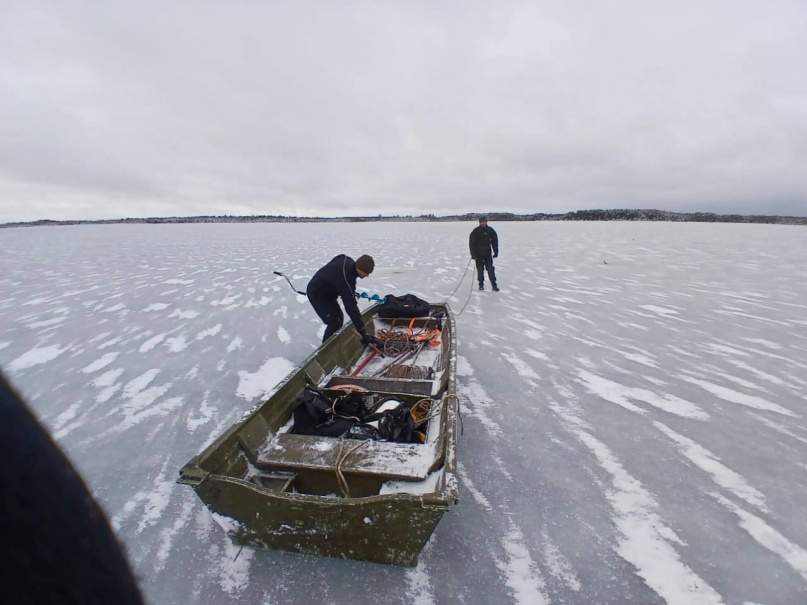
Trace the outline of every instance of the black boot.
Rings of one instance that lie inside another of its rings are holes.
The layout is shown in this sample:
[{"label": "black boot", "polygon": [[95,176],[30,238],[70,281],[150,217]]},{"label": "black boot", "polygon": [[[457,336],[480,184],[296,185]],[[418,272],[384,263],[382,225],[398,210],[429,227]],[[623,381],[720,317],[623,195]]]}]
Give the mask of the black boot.
[{"label": "black boot", "polygon": [[479,290],[482,291],[484,290],[484,283],[479,283]]},{"label": "black boot", "polygon": [[495,292],[499,292],[500,290],[496,284],[495,283],[492,287],[492,290]]}]

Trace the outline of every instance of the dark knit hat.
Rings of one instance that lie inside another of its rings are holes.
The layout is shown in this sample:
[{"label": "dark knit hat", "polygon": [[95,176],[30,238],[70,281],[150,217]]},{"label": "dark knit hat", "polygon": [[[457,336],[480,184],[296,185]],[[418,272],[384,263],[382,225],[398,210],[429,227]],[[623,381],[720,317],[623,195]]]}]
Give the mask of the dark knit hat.
[{"label": "dark knit hat", "polygon": [[486,222],[488,221],[487,216],[483,216],[485,215],[479,217],[479,223]]},{"label": "dark knit hat", "polygon": [[371,274],[373,272],[375,264],[373,258],[368,255],[361,255],[356,261],[356,268],[367,274]]}]

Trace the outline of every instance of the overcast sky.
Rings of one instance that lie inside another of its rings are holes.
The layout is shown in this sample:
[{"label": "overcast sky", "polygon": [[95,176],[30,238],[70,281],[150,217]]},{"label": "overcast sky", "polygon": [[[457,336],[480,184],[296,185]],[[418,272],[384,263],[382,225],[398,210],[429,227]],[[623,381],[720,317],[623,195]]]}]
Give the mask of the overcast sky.
[{"label": "overcast sky", "polygon": [[807,2],[778,0],[453,2],[254,1],[230,2],[50,2],[4,0],[0,2],[0,221],[220,214],[352,215],[446,213],[475,211],[558,212],[587,208],[647,208],[807,215]]}]

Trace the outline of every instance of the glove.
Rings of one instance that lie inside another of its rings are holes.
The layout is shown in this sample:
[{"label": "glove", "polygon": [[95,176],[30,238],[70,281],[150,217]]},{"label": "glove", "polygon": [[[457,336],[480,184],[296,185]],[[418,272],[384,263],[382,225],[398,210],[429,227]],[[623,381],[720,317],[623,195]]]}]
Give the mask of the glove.
[{"label": "glove", "polygon": [[364,332],[361,336],[361,341],[362,345],[366,346],[372,343],[377,342],[375,338],[371,336]]},{"label": "glove", "polygon": [[493,254],[493,258],[497,258],[498,256],[498,252],[497,252]]}]

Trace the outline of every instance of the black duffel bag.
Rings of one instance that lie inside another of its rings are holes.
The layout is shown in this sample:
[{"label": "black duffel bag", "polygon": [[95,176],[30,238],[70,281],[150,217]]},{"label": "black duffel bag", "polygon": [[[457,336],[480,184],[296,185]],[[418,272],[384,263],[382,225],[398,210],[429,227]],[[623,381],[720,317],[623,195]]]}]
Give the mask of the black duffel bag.
[{"label": "black duffel bag", "polygon": [[415,318],[428,316],[430,310],[429,303],[419,298],[413,294],[408,294],[401,296],[387,295],[383,304],[379,305],[377,315],[382,318]]},{"label": "black duffel bag", "polygon": [[347,432],[355,422],[344,418],[334,417],[332,409],[333,404],[324,394],[307,385],[302,395],[298,399],[293,413],[294,421],[291,433],[303,435],[338,437]]}]

